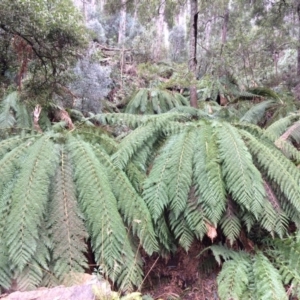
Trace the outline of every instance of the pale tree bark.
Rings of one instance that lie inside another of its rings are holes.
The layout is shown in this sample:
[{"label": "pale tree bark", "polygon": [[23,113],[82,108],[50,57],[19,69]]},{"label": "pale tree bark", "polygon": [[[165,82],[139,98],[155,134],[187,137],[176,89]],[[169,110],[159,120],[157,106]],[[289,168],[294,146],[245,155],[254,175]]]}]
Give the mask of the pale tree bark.
[{"label": "pale tree bark", "polygon": [[126,25],[126,1],[128,0],[121,0],[120,18],[119,28],[118,37],[118,43],[119,45],[123,45],[125,41]]},{"label": "pale tree bark", "polygon": [[297,55],[297,76],[300,77],[300,0],[296,0],[297,2],[296,1],[297,8],[298,24],[298,38]]},{"label": "pale tree bark", "polygon": [[228,5],[225,11],[223,24],[222,29],[222,44],[225,44],[227,40],[227,35],[229,19],[229,10]]},{"label": "pale tree bark", "polygon": [[[196,80],[197,66],[197,40],[198,18],[198,0],[190,0],[190,48],[189,67],[189,71],[194,75],[192,79]],[[191,106],[196,108],[198,107],[197,100],[197,92],[196,87],[193,83],[190,88],[190,104]]]},{"label": "pale tree bark", "polygon": [[157,27],[157,41],[155,57],[156,60],[160,60],[162,57],[162,51],[164,44],[164,17],[166,4],[166,0],[160,0],[158,12]]}]

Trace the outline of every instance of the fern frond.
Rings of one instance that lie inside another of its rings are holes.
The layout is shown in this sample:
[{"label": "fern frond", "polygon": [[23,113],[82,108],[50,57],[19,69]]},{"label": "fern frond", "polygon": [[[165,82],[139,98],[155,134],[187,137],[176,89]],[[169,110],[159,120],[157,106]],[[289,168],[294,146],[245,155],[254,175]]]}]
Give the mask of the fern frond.
[{"label": "fern frond", "polygon": [[167,165],[167,175],[166,175],[168,182],[168,194],[170,198],[170,208],[174,213],[176,217],[183,212],[186,206],[188,194],[192,183],[192,167],[194,150],[194,146],[197,135],[195,130],[189,130],[176,136],[176,141],[171,149],[170,154],[170,158]]},{"label": "fern frond", "polygon": [[167,223],[166,217],[162,215],[156,222],[155,230],[157,237],[158,240],[160,244],[160,248],[161,254],[163,251],[167,251],[165,252],[169,253],[175,248],[176,248],[174,241],[173,235]]},{"label": "fern frond", "polygon": [[0,255],[0,295],[1,293],[3,288],[5,289],[9,289],[12,283],[13,274],[11,269],[10,266],[8,254],[8,250],[1,236]]},{"label": "fern frond", "polygon": [[287,295],[283,286],[280,275],[278,271],[270,262],[266,256],[264,256],[262,252],[258,252],[254,257],[253,268],[256,284],[256,291],[258,299],[269,300],[269,299],[280,300],[288,299]]},{"label": "fern frond", "polygon": [[[94,147],[94,150],[99,160],[106,167],[110,181],[112,186],[112,190],[118,202],[118,207],[124,217],[125,220],[133,232],[133,234],[137,234],[141,241],[141,243],[147,253],[151,255],[153,252],[158,251],[158,246],[155,235],[151,217],[147,206],[143,200],[138,194],[132,186],[125,174],[114,165],[106,154],[102,151],[100,147]],[[118,189],[114,189],[113,186],[118,186]]]},{"label": "fern frond", "polygon": [[147,125],[149,126],[142,126],[138,128],[125,138],[122,142],[122,147],[120,147],[119,151],[112,157],[116,166],[121,167],[119,168],[124,169],[134,154],[145,144],[147,140],[151,139],[157,133],[157,129],[155,127],[151,126]]},{"label": "fern frond", "polygon": [[220,265],[222,264],[222,260],[226,261],[231,260],[238,258],[239,258],[238,252],[235,251],[225,246],[221,245],[213,245],[208,248],[208,250],[209,248],[212,252],[218,264]]},{"label": "fern frond", "polygon": [[84,227],[83,218],[76,201],[76,188],[72,178],[73,169],[68,155],[62,144],[60,151],[60,158],[59,167],[56,172],[52,189],[51,201],[49,209],[49,217],[52,234],[53,244],[52,256],[53,271],[56,277],[62,281],[66,274],[76,272],[83,272],[87,265],[86,258],[84,254],[87,250],[85,244],[83,243],[88,237]]},{"label": "fern frond", "polygon": [[288,200],[295,208],[299,213],[300,205],[300,191],[299,187],[300,177],[299,170],[276,149],[272,149],[259,142],[256,138],[245,131],[242,131],[243,136],[247,139],[247,143],[248,147],[252,154],[255,158],[257,166],[263,170],[267,175],[268,180],[275,182]]},{"label": "fern frond", "polygon": [[258,218],[261,214],[263,210],[263,207],[265,192],[261,175],[253,164],[252,158],[250,154],[236,129],[228,124],[218,124],[216,129],[218,136],[218,148],[220,152],[220,156],[222,168],[222,172],[228,192],[232,195],[233,199],[243,207],[252,213]]},{"label": "fern frond", "polygon": [[22,158],[22,164],[16,184],[16,187],[11,195],[12,199],[12,205],[7,228],[6,239],[8,246],[10,259],[21,271],[35,254],[38,237],[38,228],[48,199],[49,185],[49,179],[53,174],[56,166],[54,145],[49,136],[45,135],[31,146],[31,150],[26,159]]},{"label": "fern frond", "polygon": [[222,230],[224,234],[229,240],[232,244],[240,234],[241,227],[241,223],[240,220],[237,216],[233,201],[229,199],[228,198],[226,211],[223,217],[220,221],[220,223]]},{"label": "fern frond", "polygon": [[5,128],[13,127],[16,122],[16,119],[14,115],[13,108],[14,107],[15,107],[17,102],[19,98],[19,94],[16,91],[9,94],[2,100],[0,110],[0,127]]},{"label": "fern frond", "polygon": [[221,171],[220,160],[212,126],[204,123],[198,124],[201,126],[198,132],[197,139],[194,140],[195,145],[194,152],[193,165],[194,181],[198,202],[203,208],[206,217],[215,227],[221,218],[225,210],[226,197],[225,196],[225,188],[223,176]]},{"label": "fern frond", "polygon": [[226,261],[223,263],[221,272],[219,273],[217,278],[218,288],[218,293],[221,300],[224,299],[224,300],[233,299],[240,300],[243,294],[247,291],[249,282],[248,274],[251,267],[251,261],[250,257],[245,254],[237,254],[235,259]]},{"label": "fern frond", "polygon": [[[75,180],[79,195],[78,200],[85,215],[88,231],[91,237],[92,247],[94,251],[96,261],[105,266],[105,271],[112,280],[116,281],[119,274],[127,270],[129,272],[128,266],[135,264],[135,256],[129,243],[123,222],[117,208],[117,201],[112,192],[108,178],[105,172],[105,168],[100,162],[94,152],[92,146],[83,141],[81,141],[70,136],[67,145],[75,167]],[[131,282],[131,286],[141,281],[141,277],[135,278],[136,282]]]},{"label": "fern frond", "polygon": [[299,270],[300,264],[300,243],[296,240],[294,236],[291,236],[284,239],[277,239],[268,241],[269,250],[267,248],[267,254],[271,257],[281,276],[281,279],[285,285],[289,284],[293,292],[292,294],[296,294],[299,293],[298,287],[300,286],[300,274]]},{"label": "fern frond", "polygon": [[300,117],[300,115],[296,113],[286,116],[281,118],[276,121],[270,125],[266,128],[266,132],[271,134],[275,136],[277,138],[281,135],[282,135],[285,130],[296,121],[298,121]]},{"label": "fern frond", "polygon": [[202,240],[204,236],[207,232],[207,229],[205,221],[206,221],[204,210],[200,203],[198,204],[194,196],[190,195],[187,205],[187,206],[184,212],[184,216],[186,223],[189,228],[194,234],[198,239]]},{"label": "fern frond", "polygon": [[154,89],[140,89],[134,97],[130,101],[127,105],[125,111],[126,113],[139,114],[157,114],[164,113],[170,110],[175,107],[183,105],[189,105],[188,100],[180,94],[175,92],[171,92],[166,90]]},{"label": "fern frond", "polygon": [[272,100],[268,100],[261,102],[251,107],[244,115],[240,120],[240,122],[250,123],[257,124],[261,121],[264,115],[266,110],[274,105],[274,101]]},{"label": "fern frond", "polygon": [[297,164],[299,164],[300,162],[300,152],[291,144],[290,143],[283,140],[278,140],[276,136],[271,132],[267,131],[269,130],[264,130],[255,125],[247,124],[235,123],[234,125],[238,127],[239,128],[244,129],[253,135],[261,142],[266,146],[270,147],[272,151],[274,149],[274,145],[288,158],[292,160]]},{"label": "fern frond", "polygon": [[170,199],[168,193],[168,171],[167,167],[169,164],[169,160],[171,155],[171,151],[174,146],[176,142],[176,138],[170,138],[165,145],[160,151],[155,159],[153,166],[150,173],[144,183],[143,194],[143,198],[147,204],[149,208],[150,213],[155,223],[163,213],[164,209],[169,205]]},{"label": "fern frond", "polygon": [[178,241],[179,245],[187,251],[190,247],[195,237],[193,232],[189,227],[185,219],[183,214],[177,216],[171,211],[169,215],[169,220],[170,226],[175,237]]}]

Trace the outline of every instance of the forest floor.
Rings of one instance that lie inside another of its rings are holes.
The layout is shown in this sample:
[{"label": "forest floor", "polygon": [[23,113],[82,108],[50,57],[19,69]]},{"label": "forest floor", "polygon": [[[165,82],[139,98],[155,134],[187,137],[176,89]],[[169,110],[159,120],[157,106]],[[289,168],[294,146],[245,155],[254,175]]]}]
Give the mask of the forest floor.
[{"label": "forest floor", "polygon": [[150,294],[154,299],[173,300],[215,300],[219,299],[217,293],[216,279],[219,269],[214,259],[210,256],[205,255],[206,253],[198,257],[199,253],[204,249],[200,245],[194,244],[190,249],[188,253],[182,249],[178,250],[175,256],[165,260],[161,258],[146,258],[145,272],[146,278],[144,283],[143,294]]}]

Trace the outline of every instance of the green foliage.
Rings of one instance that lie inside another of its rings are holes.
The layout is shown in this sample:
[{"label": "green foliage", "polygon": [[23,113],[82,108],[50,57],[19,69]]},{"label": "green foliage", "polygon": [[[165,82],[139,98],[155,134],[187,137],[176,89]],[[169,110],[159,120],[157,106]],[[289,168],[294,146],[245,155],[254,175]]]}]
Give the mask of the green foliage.
[{"label": "green foliage", "polygon": [[281,300],[288,299],[288,296],[283,285],[283,279],[274,262],[270,261],[266,255],[259,251],[251,255],[251,254],[241,251],[236,252],[226,247],[218,246],[211,246],[210,248],[218,261],[221,265],[221,256],[223,260],[222,267],[217,279],[218,285],[218,292],[221,299],[276,299]]},{"label": "green foliage", "polygon": [[0,286],[9,289],[12,279],[16,280],[19,289],[33,288],[40,285],[42,281],[51,284],[62,281],[67,274],[83,271],[87,267],[85,255],[86,249],[86,241],[90,239],[97,264],[101,265],[106,275],[119,286],[121,290],[129,291],[142,282],[142,262],[138,252],[140,245],[147,253],[151,254],[158,249],[151,218],[147,207],[122,171],[114,165],[104,148],[111,149],[109,137],[95,138],[93,143],[88,142],[90,137],[84,130],[71,133],[56,133],[50,132],[43,134],[18,136],[0,141],[0,162],[2,178],[0,185],[0,243]]},{"label": "green foliage", "polygon": [[42,0],[35,1],[31,0],[21,0],[13,1],[3,0],[0,4],[0,25],[1,37],[5,37],[6,41],[10,44],[9,50],[0,53],[0,60],[5,63],[2,70],[2,74],[6,73],[16,75],[19,87],[21,87],[23,81],[31,96],[41,96],[43,91],[62,91],[68,79],[65,72],[71,64],[75,62],[77,53],[84,48],[86,35],[81,16],[76,10],[71,0],[55,1],[50,2]]},{"label": "green foliage", "polygon": [[22,128],[29,128],[33,125],[32,124],[31,118],[28,112],[27,108],[24,103],[21,103],[20,98],[20,96],[18,92],[14,91],[9,94],[2,100],[0,110],[0,128],[11,128],[15,126]]},{"label": "green foliage", "polygon": [[167,90],[153,89],[140,89],[127,105],[124,113],[141,114],[157,114],[164,113],[176,107],[184,105],[184,106],[188,106],[189,104],[188,100],[179,93],[175,92],[171,92]]},{"label": "green foliage", "polygon": [[[287,156],[291,155],[297,157],[297,149],[283,140],[279,149],[274,144],[276,139],[265,131],[256,126],[243,123],[229,123],[203,114],[194,109],[190,113],[167,113],[156,116],[136,116],[129,120],[126,115],[110,115],[97,117],[97,119],[114,124],[122,122],[137,128],[123,139],[118,150],[113,156],[114,163],[124,170],[131,160],[149,173],[144,183],[143,195],[154,221],[158,226],[157,232],[161,243],[166,249],[170,249],[173,237],[187,250],[194,239],[201,238],[209,232],[209,226],[220,228],[225,236],[232,242],[238,238],[242,227],[249,231],[255,226],[259,226],[271,234],[281,236],[286,232],[288,221],[293,221],[299,226],[298,218],[300,206],[299,172],[296,167],[280,150],[285,149]],[[173,236],[171,239],[167,238],[170,231]],[[148,158],[153,162],[149,165]]]}]

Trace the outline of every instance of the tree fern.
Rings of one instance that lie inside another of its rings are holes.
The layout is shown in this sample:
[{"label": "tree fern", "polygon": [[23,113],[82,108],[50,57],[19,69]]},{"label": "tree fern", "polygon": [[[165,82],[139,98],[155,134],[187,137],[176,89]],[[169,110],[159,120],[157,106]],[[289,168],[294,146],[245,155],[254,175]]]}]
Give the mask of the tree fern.
[{"label": "tree fern", "polygon": [[[159,249],[154,231],[150,214],[146,205],[128,179],[125,173],[114,165],[105,150],[114,152],[118,147],[107,137],[91,137],[80,129],[72,133],[57,133],[53,132],[37,135],[27,135],[0,141],[0,165],[3,179],[0,183],[0,223],[5,222],[0,230],[1,243],[0,248],[0,287],[9,288],[12,279],[16,280],[20,289],[31,289],[43,282],[51,285],[62,281],[66,274],[83,271],[86,267],[86,240],[90,238],[96,261],[110,278],[117,283],[122,290],[131,290],[142,282],[142,261],[137,251],[142,247],[150,254]],[[130,169],[126,166],[125,171]]]},{"label": "tree fern", "polygon": [[[278,149],[274,143],[276,139],[273,135],[254,125],[243,123],[231,123],[209,116],[204,115],[193,110],[192,114],[172,112],[153,117],[135,116],[136,123],[141,125],[122,140],[117,152],[113,156],[114,162],[124,170],[131,160],[148,169],[149,173],[144,183],[143,197],[156,223],[164,216],[167,225],[174,237],[179,241],[182,234],[192,232],[186,236],[197,237],[201,239],[208,230],[207,226],[220,227],[227,238],[232,242],[239,237],[240,230],[245,227],[247,231],[251,231],[252,227],[258,224],[272,235],[277,234],[281,236],[286,232],[289,221],[297,221],[300,189],[297,185],[299,175],[296,167],[281,151],[285,151],[288,157],[291,156],[298,160],[298,151],[285,141]],[[185,238],[185,247],[189,246],[191,238]],[[266,180],[272,188],[272,193],[267,193],[271,191],[265,184]],[[167,241],[160,229],[160,236],[164,237],[162,244]],[[116,116],[114,121],[118,122],[123,116]],[[152,163],[146,163],[151,156]],[[274,204],[277,196],[278,203]]]}]

